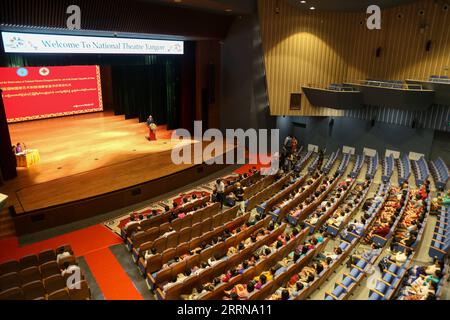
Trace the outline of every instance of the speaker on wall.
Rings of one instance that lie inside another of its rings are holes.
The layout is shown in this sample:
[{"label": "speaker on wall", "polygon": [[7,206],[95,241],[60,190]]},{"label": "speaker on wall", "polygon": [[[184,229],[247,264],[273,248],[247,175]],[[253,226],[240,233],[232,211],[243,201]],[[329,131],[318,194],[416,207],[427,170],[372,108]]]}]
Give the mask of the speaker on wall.
[{"label": "speaker on wall", "polygon": [[381,56],[381,52],[382,48],[380,47],[379,46],[376,50],[376,56],[377,58]]},{"label": "speaker on wall", "polygon": [[431,50],[432,41],[430,40],[428,40],[426,44],[426,50],[427,52]]}]

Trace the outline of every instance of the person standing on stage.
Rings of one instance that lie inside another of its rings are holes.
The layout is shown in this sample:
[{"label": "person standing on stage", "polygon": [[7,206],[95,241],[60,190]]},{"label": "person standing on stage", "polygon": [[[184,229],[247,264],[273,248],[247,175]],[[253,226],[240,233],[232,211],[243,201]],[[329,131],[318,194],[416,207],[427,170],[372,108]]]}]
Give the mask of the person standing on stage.
[{"label": "person standing on stage", "polygon": [[147,120],[147,125],[149,129],[149,134],[148,138],[150,141],[154,141],[157,140],[156,137],[156,132],[157,126],[154,120],[153,119],[152,115],[150,115]]},{"label": "person standing on stage", "polygon": [[221,206],[222,209],[223,205],[224,199],[225,186],[224,182],[220,179],[217,179],[215,185],[215,189],[217,193],[216,196],[217,201],[220,202]]}]

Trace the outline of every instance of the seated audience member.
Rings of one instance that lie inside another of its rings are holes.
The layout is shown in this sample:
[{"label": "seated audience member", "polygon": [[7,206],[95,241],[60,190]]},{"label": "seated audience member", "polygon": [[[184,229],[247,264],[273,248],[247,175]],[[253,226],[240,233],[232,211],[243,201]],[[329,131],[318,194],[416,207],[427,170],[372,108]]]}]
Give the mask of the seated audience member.
[{"label": "seated audience member", "polygon": [[62,248],[58,248],[60,249],[56,252],[57,254],[56,260],[58,264],[59,265],[62,259],[72,256],[72,254],[63,247]]},{"label": "seated audience member", "polygon": [[157,254],[157,252],[156,248],[152,247],[154,248],[150,248],[152,249],[146,251],[144,255],[144,258],[146,262],[149,259],[153,256]]},{"label": "seated audience member", "polygon": [[74,264],[70,264],[67,262],[65,262],[63,266],[63,268],[61,272],[61,276],[64,277],[69,276],[75,274],[80,274],[81,276],[81,270],[79,266]]},{"label": "seated audience member", "polygon": [[128,234],[128,229],[132,226],[138,224],[139,224],[140,221],[136,219],[134,214],[132,212],[129,217],[129,221],[126,223],[124,227],[123,227],[125,232]]}]

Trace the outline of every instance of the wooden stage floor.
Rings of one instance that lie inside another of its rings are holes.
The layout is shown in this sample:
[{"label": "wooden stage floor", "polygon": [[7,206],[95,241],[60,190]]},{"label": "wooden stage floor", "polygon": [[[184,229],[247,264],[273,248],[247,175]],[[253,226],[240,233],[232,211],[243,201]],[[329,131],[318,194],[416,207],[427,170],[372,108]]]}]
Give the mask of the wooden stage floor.
[{"label": "wooden stage floor", "polygon": [[[27,212],[93,197],[163,177],[194,166],[195,165],[174,165],[171,160],[171,151],[179,141],[171,141],[171,131],[159,126],[157,132],[158,141],[150,142],[146,139],[147,127],[136,119],[125,120],[123,116],[115,116],[111,111],[19,123],[9,125],[12,143],[24,142],[29,149],[39,149],[41,162],[29,168],[19,168],[17,178],[7,182],[0,190],[10,197],[8,205],[14,205],[17,213]],[[227,144],[224,153],[235,148],[231,144]],[[185,143],[193,145],[200,142],[190,140]]]}]

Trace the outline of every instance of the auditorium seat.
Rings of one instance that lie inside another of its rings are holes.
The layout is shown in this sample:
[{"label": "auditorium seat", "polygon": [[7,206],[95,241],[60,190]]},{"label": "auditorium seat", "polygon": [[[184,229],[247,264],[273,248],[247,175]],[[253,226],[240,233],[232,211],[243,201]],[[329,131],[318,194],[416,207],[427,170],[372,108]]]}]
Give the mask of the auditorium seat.
[{"label": "auditorium seat", "polygon": [[174,247],[166,249],[161,255],[162,263],[163,264],[164,264],[171,260],[175,255],[176,253],[176,248]]},{"label": "auditorium seat", "polygon": [[159,234],[165,234],[163,233],[168,232],[171,226],[172,225],[168,222],[164,223],[159,226]]},{"label": "auditorium seat", "polygon": [[189,249],[189,243],[179,241],[180,243],[176,248],[176,256],[182,256],[180,255],[187,253]]},{"label": "auditorium seat", "polygon": [[57,274],[51,276],[44,279],[43,281],[45,289],[48,294],[50,294],[54,292],[65,288],[66,287],[66,283],[61,275]]},{"label": "auditorium seat", "polygon": [[21,300],[25,299],[25,297],[21,288],[17,287],[16,287],[3,291],[0,292],[0,300]]},{"label": "auditorium seat", "polygon": [[60,270],[57,263],[54,261],[50,261],[40,266],[40,271],[42,279],[58,274],[60,274],[61,271]]},{"label": "auditorium seat", "polygon": [[187,263],[186,260],[183,260],[177,263],[173,264],[171,274],[176,276],[177,275],[184,272],[186,268]]},{"label": "auditorium seat", "polygon": [[191,215],[184,217],[182,220],[183,224],[182,222],[182,229],[189,228],[193,225],[193,220],[192,215]]},{"label": "auditorium seat", "polygon": [[54,261],[56,261],[56,255],[54,250],[50,249],[49,250],[45,250],[39,253],[38,258],[40,266],[41,265],[47,262]]},{"label": "auditorium seat", "polygon": [[19,273],[15,272],[10,272],[12,273],[5,274],[1,276],[0,277],[0,291],[2,291],[10,289],[15,287],[19,287],[22,285],[22,281],[20,276]]},{"label": "auditorium seat", "polygon": [[34,266],[20,271],[20,275],[22,280],[22,283],[25,284],[32,282],[41,280],[41,276],[38,267]]},{"label": "auditorium seat", "polygon": [[45,298],[46,292],[43,284],[42,281],[33,281],[22,286],[22,288],[24,295],[27,300],[32,300],[40,298]]},{"label": "auditorium seat", "polygon": [[48,295],[48,300],[70,300],[70,297],[67,289],[62,289],[57,291],[56,291]]},{"label": "auditorium seat", "polygon": [[71,301],[72,300],[89,300],[91,297],[91,293],[87,283],[85,279],[75,284],[73,288],[69,288],[69,293]]},{"label": "auditorium seat", "polygon": [[162,237],[155,240],[154,245],[155,250],[156,248],[156,252],[161,253],[167,248],[167,237]]},{"label": "auditorium seat", "polygon": [[0,275],[9,274],[7,273],[15,272],[19,272],[21,269],[20,264],[18,261],[14,260],[10,260],[10,261],[5,262],[0,265]]},{"label": "auditorium seat", "polygon": [[33,254],[22,257],[19,261],[22,270],[39,265],[39,263],[37,255]]},{"label": "auditorium seat", "polygon": [[168,236],[167,237],[166,247],[170,249],[171,248],[176,248],[176,247],[178,244],[179,233],[175,232],[176,233],[173,233]]},{"label": "auditorium seat", "polygon": [[191,238],[193,238],[200,237],[202,233],[202,224],[200,223],[198,223],[192,226],[191,234]]},{"label": "auditorium seat", "polygon": [[201,231],[202,229],[201,234],[204,234],[212,230],[212,226],[213,224],[211,223],[214,221],[210,218],[208,219],[204,221],[203,220]]},{"label": "auditorium seat", "polygon": [[172,221],[172,227],[174,230],[178,232],[179,231],[182,229],[182,225],[183,223],[182,219],[174,219],[176,220]]}]

